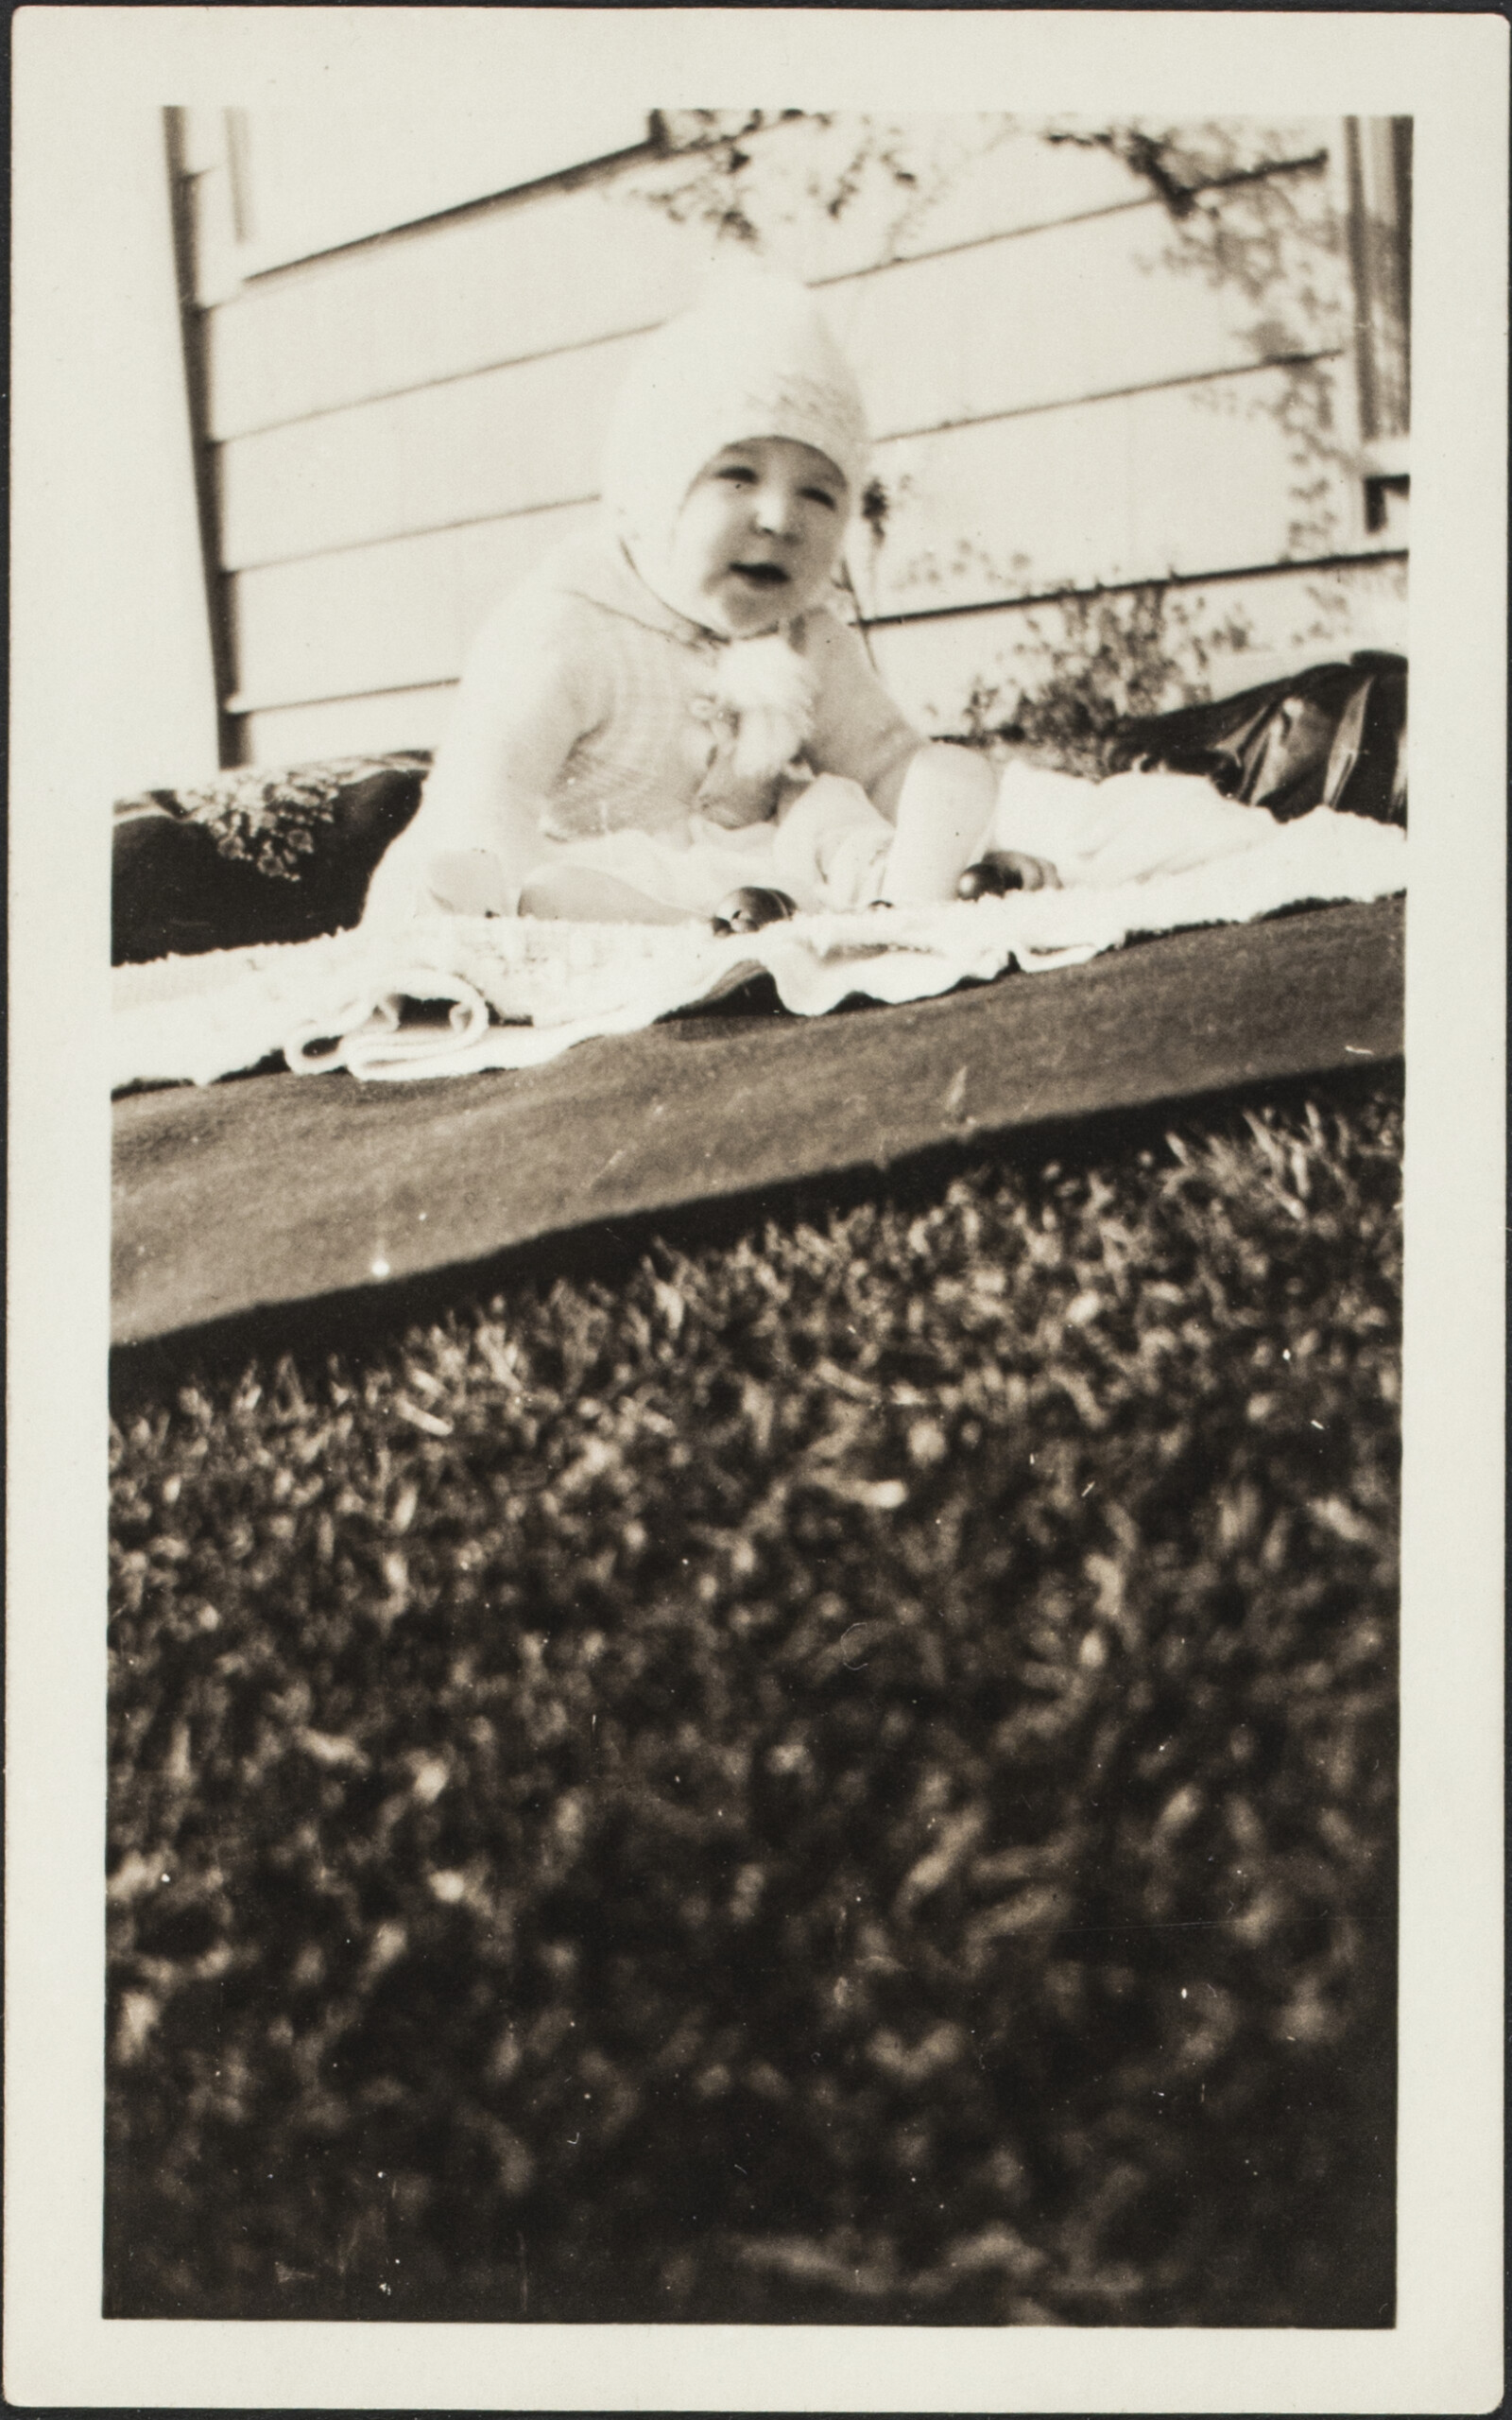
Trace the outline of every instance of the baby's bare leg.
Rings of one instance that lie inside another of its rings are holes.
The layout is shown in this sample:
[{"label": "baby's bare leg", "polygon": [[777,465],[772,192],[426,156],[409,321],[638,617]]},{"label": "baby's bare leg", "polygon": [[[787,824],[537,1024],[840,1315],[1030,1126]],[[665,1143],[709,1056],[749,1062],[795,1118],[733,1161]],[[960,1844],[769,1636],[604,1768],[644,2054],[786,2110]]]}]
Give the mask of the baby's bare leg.
[{"label": "baby's bare leg", "polygon": [[481,848],[438,852],[427,839],[414,836],[412,826],[385,856],[369,885],[362,921],[367,928],[403,927],[414,917],[440,912],[473,917],[507,914],[512,910],[513,892],[503,863],[491,850]]},{"label": "baby's bare leg", "polygon": [[603,923],[684,924],[698,921],[613,877],[584,867],[564,866],[534,873],[522,888],[519,908],[521,915],[545,919]]},{"label": "baby's bare leg", "polygon": [[988,762],[975,752],[947,743],[931,743],[922,748],[908,766],[899,798],[896,833],[884,873],[883,897],[898,906],[917,906],[954,898],[957,879],[984,847],[996,804],[996,782]]}]

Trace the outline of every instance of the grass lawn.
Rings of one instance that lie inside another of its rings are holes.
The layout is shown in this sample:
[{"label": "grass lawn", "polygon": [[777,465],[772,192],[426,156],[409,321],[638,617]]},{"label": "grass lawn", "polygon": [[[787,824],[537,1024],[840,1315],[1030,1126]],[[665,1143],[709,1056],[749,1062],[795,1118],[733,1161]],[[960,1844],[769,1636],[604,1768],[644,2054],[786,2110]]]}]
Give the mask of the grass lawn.
[{"label": "grass lawn", "polygon": [[1380,2325],[1392,2318],[1400,1087],[1380,1075],[1022,1146],[966,1175],[929,1172],[649,1249],[623,1273],[534,1276],[350,1342],[159,1374],[121,1399],[114,1454],[108,2312],[119,2316]]}]

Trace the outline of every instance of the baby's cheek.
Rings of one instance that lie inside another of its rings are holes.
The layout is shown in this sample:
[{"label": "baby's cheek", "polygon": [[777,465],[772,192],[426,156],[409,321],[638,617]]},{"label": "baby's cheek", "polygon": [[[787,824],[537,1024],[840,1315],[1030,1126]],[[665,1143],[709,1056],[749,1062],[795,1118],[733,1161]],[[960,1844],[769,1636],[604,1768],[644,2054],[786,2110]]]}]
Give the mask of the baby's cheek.
[{"label": "baby's cheek", "polygon": [[806,584],[813,592],[804,601],[812,606],[836,579],[841,552],[840,534],[826,528],[805,551],[808,575]]}]

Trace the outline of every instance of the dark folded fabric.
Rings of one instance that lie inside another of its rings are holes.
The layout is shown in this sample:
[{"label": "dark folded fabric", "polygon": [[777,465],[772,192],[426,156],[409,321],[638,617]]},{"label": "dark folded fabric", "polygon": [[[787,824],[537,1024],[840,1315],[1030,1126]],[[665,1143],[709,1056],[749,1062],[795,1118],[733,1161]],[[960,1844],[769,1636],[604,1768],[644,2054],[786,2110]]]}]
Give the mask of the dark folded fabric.
[{"label": "dark folded fabric", "polygon": [[1322,663],[1230,697],[1129,721],[1121,728],[1113,752],[1113,763],[1203,775],[1227,796],[1264,807],[1280,821],[1294,820],[1321,804],[1400,824],[1406,821],[1405,747],[1407,706],[1407,660],[1383,651],[1360,651],[1346,663]]},{"label": "dark folded fabric", "polygon": [[360,920],[369,882],[385,851],[416,813],[429,760],[419,752],[385,760],[360,760],[285,772],[232,771],[198,792],[148,792],[117,807],[112,856],[112,961],[118,964],[254,944],[296,942],[352,926]]}]

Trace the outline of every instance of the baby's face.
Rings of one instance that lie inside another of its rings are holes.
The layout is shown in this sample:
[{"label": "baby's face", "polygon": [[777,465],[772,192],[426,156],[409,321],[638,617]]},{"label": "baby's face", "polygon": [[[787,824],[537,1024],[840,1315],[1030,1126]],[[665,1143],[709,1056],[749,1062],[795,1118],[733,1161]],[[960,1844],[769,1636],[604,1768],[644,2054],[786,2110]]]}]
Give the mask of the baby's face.
[{"label": "baby's face", "polygon": [[822,595],[837,558],[847,518],[848,497],[845,478],[825,455],[794,440],[765,438],[724,448],[702,469],[683,503],[672,538],[671,563],[680,596],[698,602],[701,617],[711,627],[737,637],[757,635],[812,605]]}]

